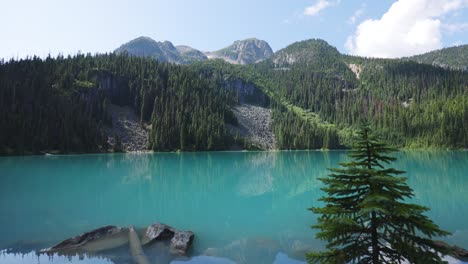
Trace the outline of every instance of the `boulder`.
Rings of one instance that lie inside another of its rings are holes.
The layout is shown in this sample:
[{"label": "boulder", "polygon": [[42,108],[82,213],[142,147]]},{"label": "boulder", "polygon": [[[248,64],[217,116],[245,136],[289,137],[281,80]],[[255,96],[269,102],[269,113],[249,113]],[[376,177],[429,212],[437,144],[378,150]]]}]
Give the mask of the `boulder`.
[{"label": "boulder", "polygon": [[67,239],[48,249],[42,250],[41,253],[53,253],[57,252],[62,253],[85,252],[95,252],[115,248],[124,245],[128,243],[128,229],[114,226],[106,226],[84,233],[84,234]]},{"label": "boulder", "polygon": [[141,240],[141,243],[143,246],[153,241],[160,240],[170,240],[174,235],[177,230],[174,228],[170,226],[163,224],[159,223],[155,223],[147,227]]},{"label": "boulder", "polygon": [[146,228],[142,238],[141,242],[143,246],[148,244],[154,241],[168,241],[169,243],[171,253],[179,255],[186,255],[193,241],[194,237],[194,233],[190,231],[180,231],[170,226],[160,223],[154,223]]},{"label": "boulder", "polygon": [[172,253],[180,255],[186,255],[186,254],[190,247],[193,241],[194,237],[194,233],[190,231],[176,231],[170,242],[170,249],[171,253]]}]

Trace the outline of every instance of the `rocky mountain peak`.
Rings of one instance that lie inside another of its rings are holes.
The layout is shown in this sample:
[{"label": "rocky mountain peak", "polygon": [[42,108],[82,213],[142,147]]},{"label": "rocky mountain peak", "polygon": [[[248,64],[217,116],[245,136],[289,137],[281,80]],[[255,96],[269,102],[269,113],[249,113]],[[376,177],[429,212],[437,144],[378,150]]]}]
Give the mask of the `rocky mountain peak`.
[{"label": "rocky mountain peak", "polygon": [[209,58],[220,58],[225,60],[228,62],[238,64],[250,64],[258,62],[267,59],[274,54],[269,44],[266,41],[253,38],[242,40],[238,40],[229,46],[220,50],[206,53]]},{"label": "rocky mountain peak", "polygon": [[154,58],[160,61],[165,62],[170,62],[180,64],[185,64],[197,61],[203,61],[208,59],[202,52],[184,45],[181,49],[177,48],[169,41],[158,42],[149,37],[142,36],[128,42],[122,45],[114,51],[117,53],[128,53],[129,55]]}]

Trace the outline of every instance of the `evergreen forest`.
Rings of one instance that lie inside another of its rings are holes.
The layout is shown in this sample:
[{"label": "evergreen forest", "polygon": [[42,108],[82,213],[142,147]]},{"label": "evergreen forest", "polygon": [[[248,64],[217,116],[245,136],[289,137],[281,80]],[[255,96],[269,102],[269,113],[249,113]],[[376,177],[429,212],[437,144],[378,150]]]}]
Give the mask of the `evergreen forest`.
[{"label": "evergreen forest", "polygon": [[[348,147],[352,136],[361,122],[366,119],[386,141],[397,148],[468,148],[468,74],[465,70],[446,68],[397,59],[373,59],[343,55],[323,40],[309,40],[293,44],[275,53],[270,59],[251,65],[233,65],[220,60],[211,60],[185,65],[162,62],[152,58],[130,56],[126,54],[81,54],[67,56],[0,61],[0,153],[4,155],[38,154],[43,152],[70,153],[107,152],[116,149],[109,142],[105,127],[113,127],[109,111],[110,105],[128,106],[135,112],[142,126],[150,127],[146,149],[158,151],[186,151],[227,150],[237,146],[248,149],[246,139],[231,130],[239,124],[232,107],[247,102],[270,108],[277,149],[335,149]],[[239,84],[254,88],[248,92],[239,89]]]}]

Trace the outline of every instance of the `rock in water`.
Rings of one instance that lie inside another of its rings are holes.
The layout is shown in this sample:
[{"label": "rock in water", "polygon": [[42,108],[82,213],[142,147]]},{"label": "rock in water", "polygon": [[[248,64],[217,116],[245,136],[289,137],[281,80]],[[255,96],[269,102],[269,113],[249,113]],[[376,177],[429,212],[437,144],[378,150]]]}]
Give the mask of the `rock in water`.
[{"label": "rock in water", "polygon": [[193,241],[194,237],[194,233],[190,231],[177,231],[172,238],[170,242],[170,249],[171,253],[174,253],[180,255],[186,255],[187,252]]},{"label": "rock in water", "polygon": [[129,239],[130,249],[132,256],[134,260],[137,264],[148,264],[150,263],[148,259],[144,253],[141,245],[140,240],[133,226],[130,226],[129,231]]},{"label": "rock in water", "polygon": [[181,255],[186,255],[193,241],[194,237],[194,233],[190,231],[180,231],[170,226],[160,223],[156,223],[149,226],[146,230],[142,239],[142,245],[145,245],[153,241],[170,241],[170,249],[171,253]]},{"label": "rock in water", "polygon": [[162,241],[163,240],[168,240],[172,238],[177,230],[174,228],[170,226],[163,224],[159,223],[155,223],[147,227],[142,238],[142,245],[145,245],[153,241],[158,240]]},{"label": "rock in water", "polygon": [[114,226],[106,226],[88,232],[78,236],[67,239],[54,246],[51,248],[41,251],[41,253],[53,253],[57,252],[62,253],[89,252],[96,252],[114,248],[124,245],[128,243],[128,229]]}]

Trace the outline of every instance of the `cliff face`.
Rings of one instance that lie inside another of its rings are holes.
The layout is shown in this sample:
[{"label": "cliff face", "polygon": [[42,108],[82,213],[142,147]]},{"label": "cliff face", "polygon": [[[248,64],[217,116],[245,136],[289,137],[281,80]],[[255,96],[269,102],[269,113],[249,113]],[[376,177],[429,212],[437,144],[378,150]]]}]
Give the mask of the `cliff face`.
[{"label": "cliff face", "polygon": [[[132,102],[123,100],[122,98],[131,98],[128,87],[128,80],[118,77],[107,71],[103,70],[94,70],[89,72],[89,77],[99,88],[101,95],[108,99],[110,103],[105,104],[106,114],[111,122],[101,129],[107,138],[107,143],[114,148],[117,144],[121,144],[124,151],[142,151],[147,149],[148,138],[148,134],[151,127],[149,124],[142,123],[139,117],[131,106]],[[94,93],[87,95],[90,96],[97,95],[98,89],[93,89]]]},{"label": "cliff face", "polygon": [[214,59],[219,58],[231,63],[238,64],[250,64],[258,62],[267,59],[274,54],[269,44],[266,41],[253,38],[250,39],[236,41],[231,45],[223,49],[217,51],[211,52],[207,52],[206,54],[210,59]]},{"label": "cliff face", "polygon": [[234,106],[232,110],[238,121],[238,126],[229,126],[231,134],[235,136],[238,135],[246,139],[247,142],[261,149],[273,149],[276,147],[275,134],[274,134],[271,126],[272,120],[269,97],[262,92],[259,88],[252,84],[239,79],[231,78],[225,78],[222,85],[227,89],[231,89],[236,95],[238,99],[238,105]]},{"label": "cliff face", "polygon": [[123,78],[114,76],[113,74],[107,71],[103,70],[93,70],[88,73],[88,78],[94,82],[103,92],[105,97],[109,99],[111,103],[119,105],[126,105],[131,103],[126,101],[121,98],[130,98],[128,86],[128,81]]},{"label": "cliff face", "polygon": [[231,89],[236,95],[238,99],[238,104],[252,104],[261,106],[268,107],[270,102],[269,97],[263,93],[260,89],[253,84],[252,83],[248,83],[240,79],[226,77],[221,85],[227,89]]}]

